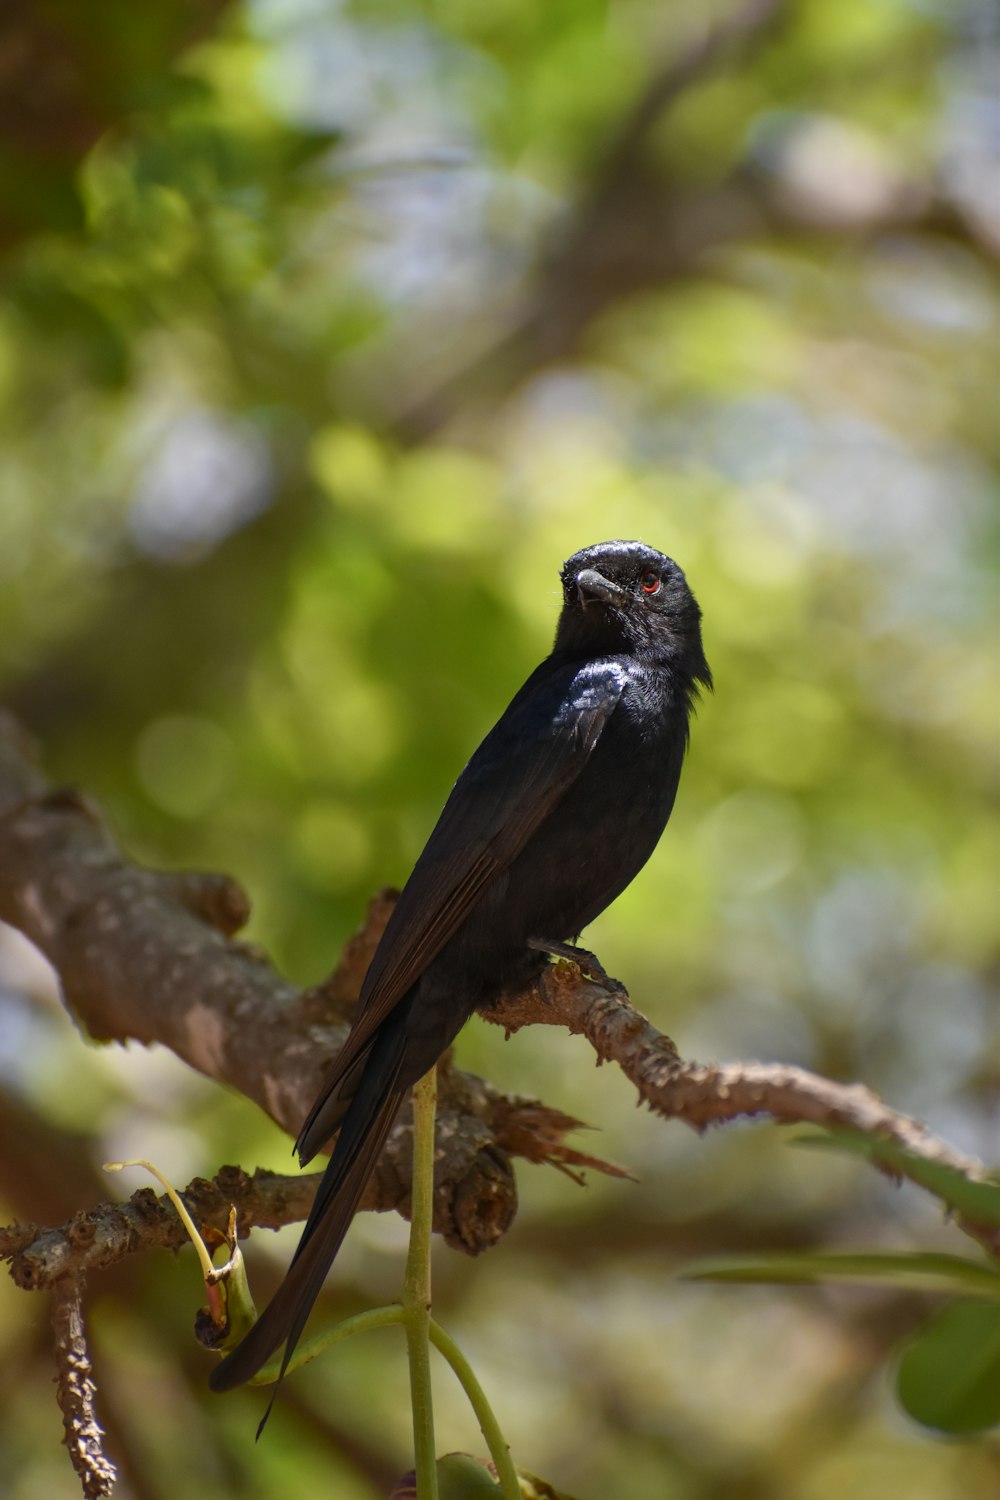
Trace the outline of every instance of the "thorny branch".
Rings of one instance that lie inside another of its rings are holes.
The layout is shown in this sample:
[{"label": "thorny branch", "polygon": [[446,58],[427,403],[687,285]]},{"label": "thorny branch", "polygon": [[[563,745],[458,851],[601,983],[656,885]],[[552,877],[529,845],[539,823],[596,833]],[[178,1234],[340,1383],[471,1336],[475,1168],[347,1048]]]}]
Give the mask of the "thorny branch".
[{"label": "thorny branch", "polygon": [[[585,971],[566,967],[550,969],[543,977],[542,992],[511,997],[480,1014],[514,1032],[526,1025],[542,1023],[565,1026],[571,1033],[586,1036],[600,1061],[614,1061],[637,1089],[640,1101],[665,1119],[678,1119],[696,1130],[742,1117],[766,1116],[780,1124],[808,1124],[865,1137],[872,1162],[883,1171],[927,1187],[923,1166],[944,1168],[972,1183],[989,1181],[983,1163],[948,1146],[917,1121],[890,1108],[866,1085],[839,1083],[790,1064],[755,1062],[704,1064],[680,1060],[673,1043],[634,1008],[624,987],[602,975],[599,982],[587,979]],[[954,1222],[992,1254],[1000,1257],[1000,1228],[957,1214]]]},{"label": "thorny branch", "polygon": [[[12,719],[0,717],[0,917],[23,930],[57,967],[70,1011],[97,1037],[161,1042],[208,1076],[238,1088],[293,1133],[344,1033],[344,1023],[392,904],[391,892],[378,896],[332,978],[320,989],[298,994],[257,955],[229,936],[248,909],[240,887],[222,877],[163,874],[132,867],[118,851],[96,810],[77,795],[48,786]],[[673,1044],[633,1007],[624,989],[601,973],[589,978],[586,964],[550,966],[537,984],[482,1013],[511,1032],[529,1024],[556,1024],[586,1037],[600,1060],[615,1061],[654,1112],[697,1128],[747,1115],[854,1130],[880,1148],[895,1145],[892,1170],[919,1182],[921,1162],[944,1166],[973,1182],[984,1179],[982,1164],[951,1149],[916,1122],[894,1111],[861,1085],[837,1083],[792,1066],[754,1062],[707,1065],[681,1060]],[[499,1239],[515,1216],[516,1194],[509,1156],[618,1170],[568,1149],[563,1138],[578,1122],[538,1102],[501,1094],[486,1082],[444,1064],[435,1227],[455,1246],[475,1254]],[[146,1188],[125,1205],[102,1205],[58,1230],[9,1229],[0,1236],[0,1252],[10,1257],[18,1284],[31,1288],[152,1244],[176,1248],[181,1238],[173,1211]],[[213,1184],[196,1180],[187,1197],[199,1221],[221,1230],[230,1200],[238,1206],[241,1230],[302,1219],[308,1207],[311,1181],[225,1168]],[[407,1208],[410,1128],[404,1114],[369,1186],[364,1207]],[[959,1219],[960,1226],[994,1253],[1000,1253],[1000,1231]]]},{"label": "thorny branch", "polygon": [[96,1500],[111,1493],[117,1476],[115,1467],[104,1454],[102,1442],[103,1432],[97,1420],[93,1404],[95,1389],[91,1376],[91,1364],[87,1348],[82,1311],[82,1280],[78,1274],[63,1278],[54,1285],[51,1308],[56,1372],[57,1400],[63,1415],[65,1444],[87,1500]]},{"label": "thorny branch", "polygon": [[[121,855],[97,810],[77,793],[52,787],[38,769],[30,747],[13,719],[0,713],[0,917],[23,931],[55,965],[70,1012],[97,1038],[161,1042],[209,1077],[238,1088],[294,1132],[329,1059],[339,1046],[364,973],[392,906],[392,892],[377,897],[331,979],[315,991],[299,993],[233,935],[248,915],[242,889],[225,877],[159,873],[134,867]],[[528,1024],[558,1024],[587,1039],[599,1059],[617,1062],[650,1109],[696,1128],[746,1115],[850,1129],[870,1143],[873,1163],[927,1186],[925,1166],[944,1167],[973,1184],[985,1178],[981,1163],[956,1152],[860,1085],[845,1085],[781,1064],[704,1065],[682,1061],[674,1045],[632,1006],[625,989],[587,958],[546,968],[535,985],[481,1012],[511,1033]],[[86,1497],[110,1494],[115,1478],[96,1418],[81,1307],[83,1276],[143,1248],[179,1249],[185,1235],[170,1202],[143,1187],[125,1204],[99,1204],[54,1230],[15,1225],[0,1229],[0,1248],[17,1286],[52,1289],[58,1389],[68,1447]],[[541,1103],[503,1095],[485,1081],[451,1068],[443,1062],[434,1227],[453,1245],[474,1254],[498,1240],[515,1216],[516,1192],[509,1156],[619,1170],[570,1150],[564,1137],[578,1122]],[[316,1180],[224,1167],[212,1183],[197,1178],[184,1193],[187,1206],[204,1232],[222,1234],[230,1203],[236,1203],[241,1236],[253,1226],[275,1226],[305,1218]],[[361,1206],[407,1210],[411,1127],[403,1111]],[[1000,1230],[959,1216],[957,1224],[995,1255],[1000,1255]]]}]

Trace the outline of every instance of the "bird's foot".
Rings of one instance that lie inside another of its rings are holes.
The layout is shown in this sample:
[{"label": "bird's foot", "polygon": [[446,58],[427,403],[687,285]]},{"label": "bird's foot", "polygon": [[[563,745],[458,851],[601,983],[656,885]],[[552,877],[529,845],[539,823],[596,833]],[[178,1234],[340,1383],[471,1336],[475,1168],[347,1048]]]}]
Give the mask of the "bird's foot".
[{"label": "bird's foot", "polygon": [[584,976],[600,984],[613,992],[621,991],[623,987],[619,981],[609,976],[595,955],[589,950],[570,944],[537,937],[532,937],[527,940],[527,947],[556,959],[560,959],[574,963]]}]

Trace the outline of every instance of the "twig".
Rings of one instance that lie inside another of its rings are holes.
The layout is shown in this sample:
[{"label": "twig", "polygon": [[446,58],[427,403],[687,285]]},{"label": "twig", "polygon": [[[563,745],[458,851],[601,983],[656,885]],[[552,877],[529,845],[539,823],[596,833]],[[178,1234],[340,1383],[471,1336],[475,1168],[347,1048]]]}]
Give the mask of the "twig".
[{"label": "twig", "polygon": [[[712,1124],[765,1114],[780,1124],[805,1124],[854,1131],[868,1140],[876,1166],[926,1187],[920,1164],[948,1168],[973,1184],[990,1181],[983,1163],[948,1146],[917,1121],[894,1110],[864,1085],[839,1083],[798,1067],[777,1063],[743,1062],[708,1064],[682,1061],[673,1044],[633,1006],[626,991],[612,980],[606,985],[589,981],[573,965],[552,966],[543,977],[543,995],[527,991],[479,1013],[513,1033],[528,1024],[555,1024],[586,1037],[600,1061],[614,1060],[637,1089],[640,1101],[665,1119],[678,1119],[700,1132]],[[1000,1255],[1000,1227],[976,1223],[967,1216],[956,1215],[958,1225],[993,1255]],[[898,1150],[883,1152],[888,1143]]]},{"label": "twig", "polygon": [[[72,1272],[81,1273],[106,1268],[135,1253],[157,1248],[177,1252],[187,1246],[188,1236],[169,1198],[146,1187],[136,1190],[126,1202],[104,1202],[78,1213],[60,1227],[42,1229],[35,1225],[0,1226],[0,1259],[10,1260],[10,1276],[20,1288],[33,1291],[48,1288]],[[202,1233],[216,1232],[220,1243],[227,1225],[230,1206],[236,1207],[239,1238],[245,1238],[253,1227],[275,1229],[306,1218],[321,1175],[287,1176],[259,1169],[249,1176],[240,1167],[223,1167],[211,1181],[197,1177],[183,1190],[182,1198]],[[395,1189],[387,1196],[381,1184],[403,1170],[403,1156],[409,1161],[408,1131],[400,1131],[395,1159],[382,1166],[362,1196],[361,1209],[382,1211],[399,1206]],[[460,1205],[447,1187],[435,1197],[434,1229],[456,1248],[466,1248]],[[454,1169],[447,1143],[443,1144],[440,1168],[445,1176]]]},{"label": "twig", "polygon": [[64,1278],[52,1288],[52,1319],[56,1371],[57,1399],[63,1415],[65,1444],[87,1500],[111,1494],[117,1477],[116,1469],[104,1453],[102,1443],[103,1431],[98,1422],[93,1407],[94,1387],[82,1313],[82,1279],[74,1275]]}]

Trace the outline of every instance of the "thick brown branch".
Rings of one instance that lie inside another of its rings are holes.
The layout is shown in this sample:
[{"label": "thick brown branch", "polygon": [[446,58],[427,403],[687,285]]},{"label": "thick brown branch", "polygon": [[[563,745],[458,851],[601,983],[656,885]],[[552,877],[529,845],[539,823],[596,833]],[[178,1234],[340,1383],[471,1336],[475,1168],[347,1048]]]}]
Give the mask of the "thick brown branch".
[{"label": "thick brown branch", "polygon": [[[0,713],[0,918],[22,930],[56,967],[70,1012],[97,1038],[162,1043],[193,1067],[253,1099],[290,1133],[295,1134],[346,1031],[345,1022],[394,897],[388,892],[374,899],[362,932],[346,947],[342,963],[324,987],[304,994],[281,978],[259,954],[228,936],[245,917],[249,906],[239,886],[224,877],[157,872],[135,868],[124,859],[95,808],[77,793],[49,785],[34,763],[29,744],[12,719]],[[442,1231],[452,1244],[476,1254],[502,1235],[516,1212],[516,1187],[508,1156],[512,1150],[535,1160],[575,1160],[563,1139],[576,1122],[535,1102],[504,1098],[482,1080],[446,1067],[441,1090],[442,1155],[438,1183],[438,1215]],[[365,1201],[370,1208],[405,1210],[409,1197],[409,1129],[405,1114],[395,1131]]]},{"label": "thick brown branch", "polygon": [[[256,1099],[279,1123],[294,1132],[345,1032],[328,1017],[347,1015],[392,903],[391,892],[377,897],[332,980],[316,991],[300,994],[274,974],[263,960],[205,923],[228,927],[242,906],[236,887],[221,879],[159,875],[127,866],[92,808],[75,795],[47,789],[11,725],[0,724],[0,915],[22,928],[57,965],[70,1005],[97,1036],[162,1041],[195,1067]],[[558,1024],[586,1037],[600,1060],[615,1060],[652,1110],[697,1128],[747,1115],[852,1130],[869,1141],[874,1162],[927,1186],[919,1165],[944,1167],[975,1184],[986,1176],[980,1162],[959,1154],[860,1085],[843,1085],[790,1066],[755,1062],[708,1065],[682,1061],[673,1044],[636,1010],[617,982],[562,963],[547,970],[538,984],[483,1013],[512,1032],[528,1024]],[[450,1242],[474,1253],[498,1239],[512,1219],[517,1199],[508,1155],[608,1169],[567,1149],[564,1137],[578,1122],[535,1101],[501,1095],[485,1081],[444,1066],[442,1080],[436,1220]],[[135,1220],[110,1222],[102,1208],[81,1232],[100,1242],[95,1248],[80,1243],[80,1220],[49,1238],[11,1230],[7,1245],[29,1285],[105,1252],[105,1236],[114,1242],[111,1259],[127,1251]],[[218,1199],[195,1212],[219,1227],[229,1196],[240,1205],[244,1225],[298,1219],[305,1205],[282,1179],[271,1179],[273,1193],[286,1196],[279,1210],[252,1198],[259,1180],[217,1181]],[[366,1206],[407,1210],[409,1125],[404,1113],[372,1180]],[[959,1225],[994,1253],[1000,1253],[1000,1231],[959,1218]],[[139,1194],[139,1216],[159,1200]]]}]

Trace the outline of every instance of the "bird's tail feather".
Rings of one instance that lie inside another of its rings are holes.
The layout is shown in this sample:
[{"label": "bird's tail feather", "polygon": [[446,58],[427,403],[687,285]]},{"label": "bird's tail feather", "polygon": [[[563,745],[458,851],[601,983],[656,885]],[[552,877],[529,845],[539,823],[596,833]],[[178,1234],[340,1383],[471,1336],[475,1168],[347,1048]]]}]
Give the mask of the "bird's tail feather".
[{"label": "bird's tail feather", "polygon": [[304,1121],[294,1147],[301,1167],[305,1167],[331,1138],[342,1123],[371,1054],[372,1047],[368,1046],[343,1074],[335,1065],[329,1072],[308,1115]]},{"label": "bird's tail feather", "polygon": [[[397,1086],[402,1050],[402,1038],[391,1034],[381,1037],[348,1110],[298,1246],[282,1285],[244,1339],[213,1370],[209,1383],[214,1391],[226,1391],[246,1382],[263,1367],[283,1341],[285,1348],[275,1394],[331,1265],[339,1249],[406,1091]],[[261,1431],[273,1404],[274,1395],[257,1432]]]}]

